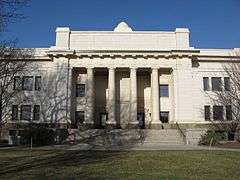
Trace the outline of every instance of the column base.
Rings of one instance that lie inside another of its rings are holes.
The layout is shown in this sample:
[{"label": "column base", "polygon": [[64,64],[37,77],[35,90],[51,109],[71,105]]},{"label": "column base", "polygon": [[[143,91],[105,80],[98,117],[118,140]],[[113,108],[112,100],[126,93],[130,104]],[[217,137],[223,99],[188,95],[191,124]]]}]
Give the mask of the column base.
[{"label": "column base", "polygon": [[126,128],[133,129],[139,129],[140,127],[139,126],[139,122],[137,121],[133,121],[135,122],[129,122],[131,123],[127,124]]},{"label": "column base", "polygon": [[116,122],[114,121],[107,121],[106,123],[106,127],[109,128],[116,128],[117,126]]},{"label": "column base", "polygon": [[148,128],[151,129],[164,129],[163,126],[162,122],[158,121],[154,121],[154,122],[149,123]]},{"label": "column base", "polygon": [[95,124],[92,122],[83,122],[83,126],[88,129],[92,129],[95,128]]}]

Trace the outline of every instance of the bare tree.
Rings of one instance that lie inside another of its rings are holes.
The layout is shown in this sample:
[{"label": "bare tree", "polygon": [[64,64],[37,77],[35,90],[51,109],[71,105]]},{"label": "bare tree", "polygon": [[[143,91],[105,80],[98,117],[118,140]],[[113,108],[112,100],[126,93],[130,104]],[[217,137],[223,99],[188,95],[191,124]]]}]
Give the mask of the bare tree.
[{"label": "bare tree", "polygon": [[28,67],[28,62],[26,61],[19,61],[19,58],[27,58],[31,55],[30,51],[32,50],[25,49],[19,50],[20,49],[8,48],[2,48],[4,49],[0,49],[0,58],[1,56],[0,63],[0,124],[2,124],[4,119],[9,113],[6,109],[9,105],[10,104],[12,99],[19,91],[19,89],[13,89],[14,79],[15,76],[18,76],[26,72]]},{"label": "bare tree", "polygon": [[[213,104],[218,105],[225,106],[226,108],[226,113],[225,118],[219,119],[216,121],[212,121],[213,126],[218,129],[224,130],[230,133],[233,138],[235,134],[240,128],[240,66],[239,59],[235,58],[237,59],[232,59],[232,62],[228,64],[223,66],[224,70],[224,75],[226,79],[224,79],[224,83],[222,83],[222,91],[213,91],[213,94],[210,95],[210,98],[213,103]],[[234,56],[239,57],[240,55],[239,51]]]},{"label": "bare tree", "polygon": [[29,0],[0,0],[0,32],[4,31],[10,22],[11,23],[15,22],[17,21],[23,18],[24,18],[24,16],[20,11],[20,9],[24,6],[26,6],[29,2]]},{"label": "bare tree", "polygon": [[33,50],[25,49],[20,49],[16,48],[16,40],[12,40],[2,39],[2,33],[6,30],[8,25],[21,19],[24,18],[23,14],[18,11],[30,1],[28,0],[0,0],[0,57],[0,128],[5,123],[5,119],[9,114],[9,110],[7,109],[12,99],[16,94],[18,90],[13,90],[12,87],[14,80],[14,76],[19,75],[26,71],[28,65],[27,61],[22,60],[29,59],[32,55]]}]

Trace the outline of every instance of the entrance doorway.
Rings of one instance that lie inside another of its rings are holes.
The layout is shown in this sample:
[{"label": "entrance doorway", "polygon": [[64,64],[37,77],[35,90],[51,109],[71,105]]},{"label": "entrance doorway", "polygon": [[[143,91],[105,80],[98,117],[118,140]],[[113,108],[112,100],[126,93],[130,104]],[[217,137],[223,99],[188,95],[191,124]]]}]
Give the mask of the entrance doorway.
[{"label": "entrance doorway", "polygon": [[142,129],[146,128],[145,127],[145,113],[139,112],[141,113],[137,113],[137,119],[139,123],[139,127]]},{"label": "entrance doorway", "polygon": [[106,127],[106,123],[108,119],[108,113],[100,113],[100,119],[99,117],[100,121],[100,126],[102,127]]}]

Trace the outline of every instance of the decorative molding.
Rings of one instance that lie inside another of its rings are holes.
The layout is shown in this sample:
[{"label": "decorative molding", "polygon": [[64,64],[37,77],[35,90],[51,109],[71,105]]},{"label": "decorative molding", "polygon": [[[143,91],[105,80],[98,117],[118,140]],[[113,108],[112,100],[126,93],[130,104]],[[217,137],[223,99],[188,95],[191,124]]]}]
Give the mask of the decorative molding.
[{"label": "decorative molding", "polygon": [[140,58],[146,58],[144,59],[151,58],[156,59],[163,58],[167,59],[172,58],[183,58],[185,57],[190,58],[195,55],[199,54],[201,52],[198,50],[164,50],[160,51],[152,50],[153,51],[145,50],[137,50],[139,51],[133,50],[91,50],[63,50],[51,50],[47,52],[48,56],[55,57],[65,57],[74,59],[75,58],[103,58],[101,59],[108,58],[114,59],[117,58],[131,58],[135,59]]},{"label": "decorative molding", "polygon": [[117,25],[118,26],[114,28],[114,32],[133,32],[131,27],[129,27],[127,23],[123,22],[121,22]]}]

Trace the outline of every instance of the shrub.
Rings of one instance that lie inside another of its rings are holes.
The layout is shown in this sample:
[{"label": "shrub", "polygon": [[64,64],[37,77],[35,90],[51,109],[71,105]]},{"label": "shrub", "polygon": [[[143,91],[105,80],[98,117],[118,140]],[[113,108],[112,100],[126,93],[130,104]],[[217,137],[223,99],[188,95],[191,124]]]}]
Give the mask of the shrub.
[{"label": "shrub", "polygon": [[33,146],[40,146],[49,145],[54,143],[55,135],[55,134],[54,130],[43,125],[39,124],[30,124],[26,126],[25,126],[21,132],[20,134],[21,138],[21,144],[30,144],[32,138],[32,142]]},{"label": "shrub", "polygon": [[200,140],[199,143],[201,145],[214,145],[219,143],[219,141],[227,140],[227,137],[226,132],[220,131],[208,131],[203,135],[202,135]]},{"label": "shrub", "polygon": [[55,135],[56,139],[56,141],[59,145],[60,144],[68,138],[69,134],[69,133],[67,129],[56,129]]},{"label": "shrub", "polygon": [[0,145],[3,145],[8,144],[8,140],[4,139],[0,139]]}]

